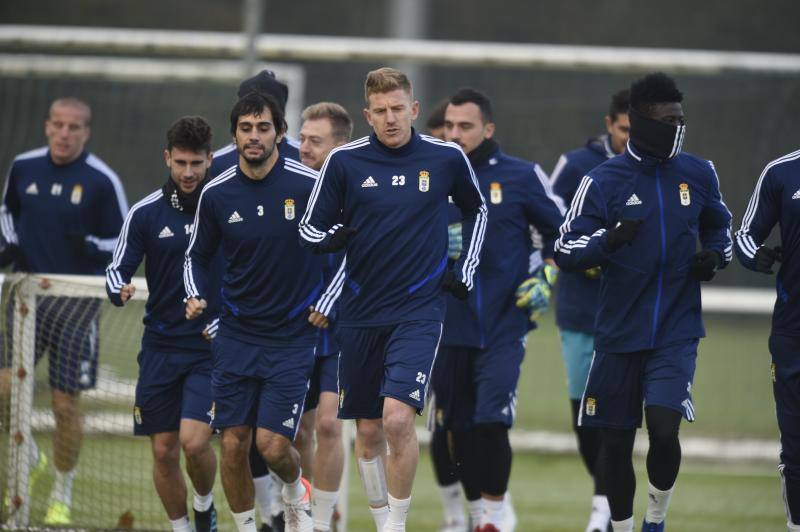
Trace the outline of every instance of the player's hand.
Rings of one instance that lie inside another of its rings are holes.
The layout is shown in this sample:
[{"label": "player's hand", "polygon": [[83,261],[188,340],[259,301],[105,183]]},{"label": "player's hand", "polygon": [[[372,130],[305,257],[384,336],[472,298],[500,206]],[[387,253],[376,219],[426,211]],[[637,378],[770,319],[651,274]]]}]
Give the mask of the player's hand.
[{"label": "player's hand", "polygon": [[200,316],[207,307],[207,302],[203,299],[193,297],[188,299],[186,303],[185,312],[185,316],[187,320],[191,320],[196,318]]},{"label": "player's hand", "polygon": [[351,236],[357,233],[357,229],[351,227],[341,226],[334,232],[325,249],[326,252],[335,252],[341,250],[346,246],[347,242]]},{"label": "player's hand", "polygon": [[770,248],[762,245],[757,251],[755,255],[755,261],[756,271],[768,274],[773,274],[772,266],[776,262],[782,262],[783,258],[782,249],[779,245],[774,248]]},{"label": "player's hand", "polygon": [[548,309],[553,285],[557,281],[558,270],[550,265],[546,264],[534,272],[534,275],[520,284],[516,291],[516,307],[527,309],[530,321],[536,322],[540,315]]},{"label": "player's hand", "polygon": [[328,328],[329,322],[326,316],[320,312],[316,311],[313,306],[309,307],[310,314],[308,320],[312,325],[318,328],[323,329]]},{"label": "player's hand", "polygon": [[600,266],[595,266],[597,267],[590,268],[584,271],[584,275],[590,279],[598,279],[601,275],[602,271]]},{"label": "player's hand", "polygon": [[205,340],[212,342],[216,336],[218,331],[219,325],[219,318],[215,318],[215,319],[208,323],[202,332],[202,335]]},{"label": "player's hand", "polygon": [[693,256],[690,263],[689,271],[693,278],[699,281],[710,281],[714,276],[722,261],[720,254],[712,250],[702,250]]},{"label": "player's hand", "polygon": [[127,284],[122,286],[120,290],[120,298],[123,304],[133,297],[135,293],[135,286],[132,284]]},{"label": "player's hand", "polygon": [[606,242],[611,251],[615,251],[623,246],[632,242],[636,236],[644,220],[640,219],[625,219],[618,222],[617,225],[606,233]]},{"label": "player's hand", "polygon": [[455,260],[458,260],[461,254],[463,246],[462,237],[462,223],[455,223],[448,226],[448,258]]},{"label": "player's hand", "polygon": [[457,279],[456,275],[451,271],[446,271],[442,284],[442,288],[446,291],[450,292],[454,297],[462,301],[468,298],[469,291],[465,283]]}]

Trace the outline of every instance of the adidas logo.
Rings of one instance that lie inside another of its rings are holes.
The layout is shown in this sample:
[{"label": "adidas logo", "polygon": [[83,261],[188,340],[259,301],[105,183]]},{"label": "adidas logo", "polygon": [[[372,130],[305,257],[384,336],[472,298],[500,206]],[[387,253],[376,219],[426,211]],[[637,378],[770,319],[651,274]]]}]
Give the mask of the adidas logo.
[{"label": "adidas logo", "polygon": [[286,419],[288,420],[283,421],[282,425],[290,429],[294,429],[295,427],[295,423],[293,418]]},{"label": "adidas logo", "polygon": [[643,203],[642,202],[635,193],[630,196],[626,202],[626,206],[631,206],[640,205]]},{"label": "adidas logo", "polygon": [[792,199],[800,199],[800,189],[797,190],[799,191],[797,191],[793,194]]},{"label": "adidas logo", "polygon": [[416,400],[416,401],[420,401],[420,390],[418,389],[408,395],[410,398]]},{"label": "adidas logo", "polygon": [[31,195],[38,195],[38,189],[37,185],[34,181],[25,189],[25,193]]},{"label": "adidas logo", "polygon": [[167,225],[161,231],[158,236],[159,239],[167,238],[175,236],[174,235],[174,234]]},{"label": "adidas logo", "polygon": [[244,521],[243,525],[246,525],[255,523],[255,521],[253,517],[249,517]]},{"label": "adidas logo", "polygon": [[378,183],[374,180],[372,176],[369,176],[361,185],[362,188],[378,187]]},{"label": "adidas logo", "polygon": [[230,224],[244,221],[244,220],[239,214],[237,211],[233,211],[235,212],[229,217],[228,222]]}]

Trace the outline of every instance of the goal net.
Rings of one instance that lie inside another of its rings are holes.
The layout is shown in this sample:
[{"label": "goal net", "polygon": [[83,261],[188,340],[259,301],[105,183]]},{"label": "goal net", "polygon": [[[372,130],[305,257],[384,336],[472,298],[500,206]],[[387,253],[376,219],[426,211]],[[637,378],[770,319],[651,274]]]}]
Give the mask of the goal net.
[{"label": "goal net", "polygon": [[[135,299],[122,308],[113,307],[107,301],[102,279],[50,277],[14,274],[4,277],[1,306],[3,312],[2,345],[5,377],[10,380],[10,392],[0,396],[3,435],[2,442],[3,499],[2,522],[11,527],[42,527],[49,506],[57,468],[68,467],[70,453],[80,450],[71,496],[71,520],[74,526],[91,529],[133,528],[140,529],[162,529],[165,522],[162,507],[152,486],[150,449],[146,439],[133,437],[133,404],[146,289],[141,285]],[[79,401],[80,421],[64,420],[71,430],[62,431],[57,443],[51,391],[53,387],[65,390],[82,389]],[[76,422],[83,430],[82,442],[75,430]]]}]

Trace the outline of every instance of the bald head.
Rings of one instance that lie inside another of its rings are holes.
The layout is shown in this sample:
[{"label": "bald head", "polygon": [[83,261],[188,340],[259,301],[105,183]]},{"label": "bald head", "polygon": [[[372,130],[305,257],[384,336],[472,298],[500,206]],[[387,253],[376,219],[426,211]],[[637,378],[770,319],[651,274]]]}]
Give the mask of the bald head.
[{"label": "bald head", "polygon": [[58,165],[69,164],[80,156],[90,135],[91,108],[82,100],[72,97],[65,97],[53,101],[50,107],[48,116],[45,123],[45,132],[48,142],[50,156],[53,162]]}]

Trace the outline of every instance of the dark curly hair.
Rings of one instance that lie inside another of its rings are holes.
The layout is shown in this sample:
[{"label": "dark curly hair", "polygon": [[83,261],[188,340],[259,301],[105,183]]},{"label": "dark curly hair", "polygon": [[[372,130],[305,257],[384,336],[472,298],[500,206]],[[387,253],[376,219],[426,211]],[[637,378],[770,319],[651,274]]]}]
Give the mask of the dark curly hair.
[{"label": "dark curly hair", "polygon": [[239,117],[243,116],[252,115],[260,116],[265,108],[269,109],[271,113],[273,125],[278,135],[285,133],[287,129],[284,112],[277,101],[272,95],[266,93],[250,92],[240,98],[234,106],[230,115],[230,133],[235,136]]},{"label": "dark curly hair", "polygon": [[677,88],[674,80],[662,72],[648,74],[648,75],[634,82],[630,88],[630,108],[639,113],[645,115],[649,115],[653,105],[661,103],[683,102],[683,95]]},{"label": "dark curly hair", "polygon": [[211,127],[205,118],[201,116],[184,116],[172,123],[167,132],[167,149],[171,151],[173,147],[190,150],[194,152],[202,152],[211,153],[212,133]]}]

